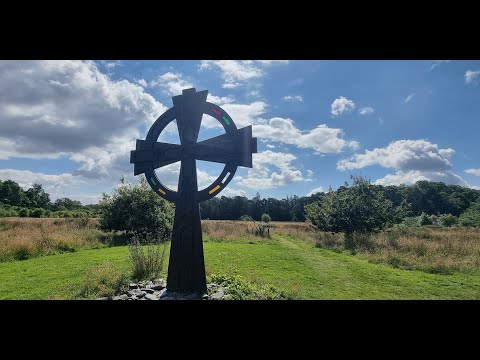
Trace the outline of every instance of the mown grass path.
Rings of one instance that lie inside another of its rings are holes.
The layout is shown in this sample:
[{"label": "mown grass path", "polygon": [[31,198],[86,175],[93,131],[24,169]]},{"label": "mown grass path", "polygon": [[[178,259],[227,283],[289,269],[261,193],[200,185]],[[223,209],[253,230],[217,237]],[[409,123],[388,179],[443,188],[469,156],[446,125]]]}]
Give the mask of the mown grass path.
[{"label": "mown grass path", "polygon": [[[272,240],[260,240],[251,242],[247,240],[217,242],[209,241],[204,244],[207,274],[239,274],[247,279],[270,284],[304,299],[480,299],[480,273],[458,273],[451,275],[430,274],[417,271],[398,270],[381,264],[373,264],[357,257],[316,248],[311,244],[290,236],[276,234]],[[90,250],[81,250],[77,252],[50,256],[23,261],[0,263],[0,299],[29,299],[72,298],[84,281],[86,269],[92,265],[97,265],[105,261],[111,261],[122,271],[129,271],[128,250],[125,246]]]}]

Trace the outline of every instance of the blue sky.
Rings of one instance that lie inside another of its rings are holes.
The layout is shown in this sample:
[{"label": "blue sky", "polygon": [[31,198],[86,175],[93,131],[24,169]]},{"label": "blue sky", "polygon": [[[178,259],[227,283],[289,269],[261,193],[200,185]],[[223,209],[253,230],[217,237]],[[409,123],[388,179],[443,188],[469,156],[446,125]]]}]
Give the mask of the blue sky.
[{"label": "blue sky", "polygon": [[[301,60],[219,61],[120,61],[0,61],[0,179],[13,179],[26,188],[39,181],[54,198],[67,196],[88,203],[97,202],[102,191],[109,193],[123,174],[130,181],[137,181],[128,158],[137,138],[144,139],[152,122],[172,105],[171,97],[192,86],[199,90],[209,89],[210,100],[227,111],[239,127],[253,125],[253,133],[258,139],[258,154],[253,155],[253,169],[239,168],[235,178],[221,194],[254,196],[257,191],[264,197],[304,196],[318,190],[339,187],[353,174],[364,175],[379,184],[411,184],[419,180],[441,181],[476,188],[480,188],[480,161],[478,157],[480,126],[480,61],[429,60],[409,61],[322,61]],[[198,162],[199,188],[207,187],[221,171],[222,165]],[[179,167],[176,163],[157,171],[158,177],[168,186],[175,188]],[[223,133],[218,123],[205,116],[199,139],[205,139]],[[179,142],[173,122],[159,140],[167,142]]]}]

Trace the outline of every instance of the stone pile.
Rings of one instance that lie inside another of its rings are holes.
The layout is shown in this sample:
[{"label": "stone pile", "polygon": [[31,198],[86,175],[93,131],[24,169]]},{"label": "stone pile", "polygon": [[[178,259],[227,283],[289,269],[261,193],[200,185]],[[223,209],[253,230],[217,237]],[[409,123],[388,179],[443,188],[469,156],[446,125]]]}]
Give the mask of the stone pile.
[{"label": "stone pile", "polygon": [[132,283],[128,285],[129,289],[124,293],[117,294],[111,298],[105,297],[96,299],[99,300],[224,300],[231,299],[231,295],[225,294],[228,288],[214,283],[207,285],[208,290],[208,294],[192,293],[181,293],[168,291],[166,288],[166,282],[162,279],[156,279],[152,281],[141,281],[137,283]]}]

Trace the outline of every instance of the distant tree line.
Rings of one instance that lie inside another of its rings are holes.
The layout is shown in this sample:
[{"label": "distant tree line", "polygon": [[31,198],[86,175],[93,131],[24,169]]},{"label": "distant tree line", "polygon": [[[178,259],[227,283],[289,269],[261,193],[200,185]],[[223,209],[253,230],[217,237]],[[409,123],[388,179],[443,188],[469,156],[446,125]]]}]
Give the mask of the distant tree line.
[{"label": "distant tree line", "polygon": [[24,190],[14,181],[10,180],[0,181],[0,217],[12,216],[29,217],[68,217],[97,216],[99,209],[99,205],[84,205],[79,201],[70,199],[66,197],[57,199],[53,203],[50,199],[50,196],[43,188],[41,184],[33,184],[31,188]]},{"label": "distant tree line", "polygon": [[246,215],[256,221],[261,221],[262,214],[268,214],[273,221],[305,221],[305,215],[304,206],[312,202],[320,200],[325,195],[321,193],[306,197],[291,196],[285,199],[265,198],[261,198],[258,192],[255,197],[251,199],[242,196],[228,197],[222,196],[213,198],[200,204],[201,214],[202,219],[223,220],[237,220]]},{"label": "distant tree line", "polygon": [[[408,186],[404,185],[394,186],[369,185],[391,202],[399,218],[419,216],[423,213],[430,215],[452,214],[457,217],[480,199],[480,191],[456,185],[447,185],[440,182],[419,181],[414,185]],[[269,215],[273,221],[305,221],[305,205],[324,200],[326,193],[321,192],[310,196],[300,197],[294,196],[284,199],[262,198],[258,192],[252,200],[241,196],[230,198],[224,196],[213,198],[201,204],[201,215],[203,219],[236,220],[245,215],[249,216],[256,221],[261,221],[261,215],[265,213]],[[348,185],[342,185],[335,192],[340,193],[348,189]]]},{"label": "distant tree line", "polygon": [[[419,181],[414,185],[387,186],[375,185],[370,185],[378,193],[390,201],[394,212],[397,219],[421,216],[423,212],[428,215],[434,215],[451,214],[457,218],[478,201],[480,203],[480,191],[456,185],[447,185],[440,182]],[[330,191],[326,193],[322,192],[304,197],[292,196],[284,199],[262,198],[258,192],[251,200],[243,196],[229,197],[216,197],[200,204],[202,219],[234,220],[251,218],[256,221],[261,221],[262,214],[268,214],[272,221],[298,221],[302,222],[306,220],[305,205],[323,201]],[[79,201],[70,199],[66,197],[58,199],[52,202],[49,195],[40,184],[34,184],[31,188],[24,190],[14,181],[10,180],[0,181],[0,216],[61,217],[98,216],[101,210],[99,204],[83,205]],[[336,189],[335,193],[341,193],[349,189],[348,183]]]}]

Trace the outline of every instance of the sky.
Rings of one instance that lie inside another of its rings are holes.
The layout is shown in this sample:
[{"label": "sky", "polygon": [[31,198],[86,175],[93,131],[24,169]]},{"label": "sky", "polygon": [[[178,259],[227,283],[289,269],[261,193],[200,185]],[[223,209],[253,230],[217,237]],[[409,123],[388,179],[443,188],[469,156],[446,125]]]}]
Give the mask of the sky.
[{"label": "sky", "polygon": [[[173,104],[171,98],[187,88],[209,91],[208,101],[222,106],[239,128],[253,124],[253,136],[258,137],[258,153],[253,155],[253,169],[238,168],[236,175],[221,195],[254,197],[257,192],[263,197],[283,198],[294,195],[303,196],[341,186],[353,175],[365,176],[374,183],[385,185],[412,184],[420,180],[438,181],[480,189],[480,61],[433,60],[385,61],[241,60],[170,60],[166,61],[106,60],[96,61],[57,60],[53,61],[0,61],[0,180],[12,179],[26,189],[34,183],[41,183],[53,200],[66,196],[86,204],[97,202],[103,192],[110,193],[123,175],[128,182],[136,182],[129,159],[137,139],[144,139],[152,123]],[[199,189],[209,186],[223,170],[222,164],[197,161]],[[156,170],[158,178],[171,189],[176,189],[179,172],[179,162]],[[223,134],[220,123],[204,114],[199,141]],[[159,141],[179,143],[176,123],[172,122],[160,136]]]}]

